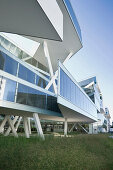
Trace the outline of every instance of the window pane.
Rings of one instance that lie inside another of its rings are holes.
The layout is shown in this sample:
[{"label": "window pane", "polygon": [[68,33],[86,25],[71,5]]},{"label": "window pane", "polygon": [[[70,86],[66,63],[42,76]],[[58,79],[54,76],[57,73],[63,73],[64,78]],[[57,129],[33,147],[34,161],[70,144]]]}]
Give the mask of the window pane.
[{"label": "window pane", "polygon": [[4,91],[3,100],[5,100],[9,101],[14,102],[15,96],[16,84],[17,83],[13,81],[5,78],[3,78],[2,83],[3,83],[2,88],[3,93]]}]

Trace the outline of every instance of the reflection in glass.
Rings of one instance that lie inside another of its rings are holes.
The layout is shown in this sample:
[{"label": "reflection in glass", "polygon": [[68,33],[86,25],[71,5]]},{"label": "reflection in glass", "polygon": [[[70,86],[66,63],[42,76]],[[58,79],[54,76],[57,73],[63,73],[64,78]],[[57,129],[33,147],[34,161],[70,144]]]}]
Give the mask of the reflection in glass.
[{"label": "reflection in glass", "polygon": [[69,101],[73,104],[87,112],[91,112],[90,113],[94,114],[96,113],[96,109],[88,98],[81,90],[70,78],[60,67],[60,95]]}]

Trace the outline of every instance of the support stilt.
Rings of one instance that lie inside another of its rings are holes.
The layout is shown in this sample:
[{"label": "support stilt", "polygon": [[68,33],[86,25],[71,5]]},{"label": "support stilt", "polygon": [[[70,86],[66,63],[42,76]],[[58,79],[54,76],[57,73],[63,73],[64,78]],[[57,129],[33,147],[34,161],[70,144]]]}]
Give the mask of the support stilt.
[{"label": "support stilt", "polygon": [[67,136],[67,118],[65,118],[64,127],[64,136]]},{"label": "support stilt", "polygon": [[76,124],[75,122],[74,125],[72,127],[69,131],[69,133],[72,132]]},{"label": "support stilt", "polygon": [[44,136],[41,125],[39,117],[37,113],[34,113],[33,115],[35,123],[36,128],[39,136],[44,140],[45,139]]},{"label": "support stilt", "polygon": [[23,117],[24,126],[24,130],[25,132],[26,138],[29,138],[29,134],[28,125],[28,118],[27,117]]},{"label": "support stilt", "polygon": [[89,133],[83,126],[78,123],[79,126],[88,134]]},{"label": "support stilt", "polygon": [[93,124],[89,124],[89,134],[93,134]]},{"label": "support stilt", "polygon": [[12,132],[16,138],[17,136],[18,138],[18,135],[15,128],[14,127],[13,123],[9,115],[8,118],[8,122],[11,128]]},{"label": "support stilt", "polygon": [[[6,130],[5,135],[6,136],[8,136],[11,130],[11,127],[9,126],[10,127]],[[14,116],[16,117],[12,120],[13,125],[15,125],[16,122],[18,118],[18,116]]]},{"label": "support stilt", "polygon": [[28,118],[28,127],[29,133],[31,136],[31,129],[30,118]]}]

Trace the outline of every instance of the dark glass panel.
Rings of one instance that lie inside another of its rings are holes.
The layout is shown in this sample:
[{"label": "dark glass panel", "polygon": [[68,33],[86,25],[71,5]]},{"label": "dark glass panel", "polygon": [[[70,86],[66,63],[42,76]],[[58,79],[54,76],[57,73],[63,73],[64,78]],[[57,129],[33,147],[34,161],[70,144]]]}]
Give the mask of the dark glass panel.
[{"label": "dark glass panel", "polygon": [[28,91],[28,87],[21,84],[18,84],[18,88],[17,97],[17,103],[26,104],[27,104],[27,99]]},{"label": "dark glass panel", "polygon": [[17,68],[18,64],[17,61],[16,61],[8,56],[6,54],[6,59],[5,63],[4,70],[5,71],[11,74],[16,76],[17,72]]}]

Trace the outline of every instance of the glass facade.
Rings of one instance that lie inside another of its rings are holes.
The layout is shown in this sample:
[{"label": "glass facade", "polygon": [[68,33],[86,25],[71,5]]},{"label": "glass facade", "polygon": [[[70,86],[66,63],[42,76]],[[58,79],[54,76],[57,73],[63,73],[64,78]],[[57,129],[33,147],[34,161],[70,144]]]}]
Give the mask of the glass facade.
[{"label": "glass facade", "polygon": [[57,98],[46,93],[39,91],[27,86],[20,84],[18,85],[17,100],[16,102],[18,103],[27,105],[40,108],[49,110],[53,111],[61,113],[60,112],[60,111],[57,104]]},{"label": "glass facade", "polygon": [[[0,76],[0,100],[8,101],[35,107],[61,113],[58,107],[57,101],[57,97],[49,95],[50,94],[46,93],[43,92],[22,84],[16,82],[2,76]],[[0,69],[12,75],[19,77],[19,78],[24,80],[41,87],[44,88],[45,88],[48,82],[34,72],[30,70],[26,67],[13,59],[6,54],[4,52],[0,51]],[[50,88],[50,91],[53,91],[52,85]]]},{"label": "glass facade", "polygon": [[76,106],[87,112],[93,114],[91,115],[95,115],[97,112],[96,108],[95,107],[88,97],[83,93],[81,89],[77,86],[67,74],[60,68],[60,95],[67,100]]},{"label": "glass facade", "polygon": [[[8,55],[1,51],[0,52],[0,70],[2,70],[13,75],[18,77],[22,79],[38,86],[44,88],[47,86],[48,82],[48,81],[47,81],[38,75],[34,72],[29,69],[12,58],[8,56]],[[49,90],[50,92],[54,92],[53,86],[51,86]],[[17,74],[18,65],[19,63],[19,67],[18,76]],[[49,76],[48,79],[49,80]]]}]

